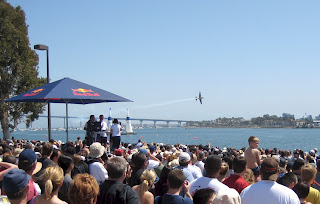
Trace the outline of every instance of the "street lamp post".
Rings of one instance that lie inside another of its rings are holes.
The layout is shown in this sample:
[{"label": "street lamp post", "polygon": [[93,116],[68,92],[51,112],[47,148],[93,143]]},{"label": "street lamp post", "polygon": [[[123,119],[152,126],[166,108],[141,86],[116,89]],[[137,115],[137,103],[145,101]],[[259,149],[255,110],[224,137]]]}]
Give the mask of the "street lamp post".
[{"label": "street lamp post", "polygon": [[[47,58],[47,83],[48,85],[50,81],[49,74],[49,50],[48,46],[40,44],[36,44],[38,45],[34,45],[34,49],[37,50],[46,50]],[[50,103],[49,100],[47,105],[48,109],[48,138],[50,141],[51,137],[51,114],[50,107]]]}]

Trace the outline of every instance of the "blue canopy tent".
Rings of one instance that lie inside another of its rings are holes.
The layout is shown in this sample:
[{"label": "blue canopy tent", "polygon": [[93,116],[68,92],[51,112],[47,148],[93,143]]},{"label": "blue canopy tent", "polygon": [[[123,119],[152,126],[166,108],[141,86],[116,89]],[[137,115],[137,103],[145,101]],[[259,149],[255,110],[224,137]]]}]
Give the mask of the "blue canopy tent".
[{"label": "blue canopy tent", "polygon": [[108,102],[132,102],[132,101],[112,93],[84,83],[68,78],[63,78],[63,79],[41,86],[16,96],[9,99],[5,100],[5,102],[26,102],[49,103],[66,103],[66,138],[68,142],[68,104],[86,104]]}]

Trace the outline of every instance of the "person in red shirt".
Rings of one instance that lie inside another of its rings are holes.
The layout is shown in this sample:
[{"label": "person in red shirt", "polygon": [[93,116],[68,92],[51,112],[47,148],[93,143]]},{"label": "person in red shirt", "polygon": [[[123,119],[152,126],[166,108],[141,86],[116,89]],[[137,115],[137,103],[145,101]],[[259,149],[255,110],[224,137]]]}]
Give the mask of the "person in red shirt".
[{"label": "person in red shirt", "polygon": [[244,174],[246,170],[247,161],[246,160],[244,157],[240,156],[241,157],[236,157],[233,161],[232,165],[233,165],[234,174],[231,175],[223,181],[224,184],[231,188],[233,188],[238,191],[239,195],[243,189],[250,185],[243,177]]}]

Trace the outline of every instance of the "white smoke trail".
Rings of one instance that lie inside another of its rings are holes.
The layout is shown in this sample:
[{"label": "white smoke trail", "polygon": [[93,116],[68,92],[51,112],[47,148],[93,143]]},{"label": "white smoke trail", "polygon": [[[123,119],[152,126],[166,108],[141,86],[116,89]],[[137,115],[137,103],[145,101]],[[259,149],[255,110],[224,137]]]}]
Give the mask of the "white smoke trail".
[{"label": "white smoke trail", "polygon": [[184,99],[169,101],[155,104],[145,105],[135,107],[134,109],[145,109],[157,107],[170,105],[172,104],[185,102],[193,100],[196,100],[193,98],[189,98],[191,99]]}]

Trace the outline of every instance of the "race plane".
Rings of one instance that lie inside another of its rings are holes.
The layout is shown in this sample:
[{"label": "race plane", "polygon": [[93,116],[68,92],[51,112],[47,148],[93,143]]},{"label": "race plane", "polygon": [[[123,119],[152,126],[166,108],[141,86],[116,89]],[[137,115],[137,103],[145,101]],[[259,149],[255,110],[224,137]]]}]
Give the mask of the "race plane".
[{"label": "race plane", "polygon": [[201,96],[201,92],[199,92],[199,96],[197,97],[196,98],[196,102],[198,99],[201,105],[202,103],[202,99],[205,98]]}]

